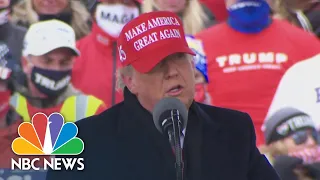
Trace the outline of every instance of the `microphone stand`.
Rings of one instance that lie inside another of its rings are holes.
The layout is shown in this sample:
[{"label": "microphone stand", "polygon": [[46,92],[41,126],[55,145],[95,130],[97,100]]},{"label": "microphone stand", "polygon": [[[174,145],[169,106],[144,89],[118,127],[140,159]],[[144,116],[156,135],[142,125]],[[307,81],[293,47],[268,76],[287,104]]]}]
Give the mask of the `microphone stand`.
[{"label": "microphone stand", "polygon": [[176,174],[177,180],[183,180],[183,175],[184,165],[182,157],[182,150],[181,145],[180,138],[182,131],[181,125],[182,126],[178,110],[171,110],[171,116],[172,126],[172,130],[170,131],[169,129],[168,133],[169,137],[169,141],[174,150],[175,154],[176,161],[175,166],[176,170]]}]

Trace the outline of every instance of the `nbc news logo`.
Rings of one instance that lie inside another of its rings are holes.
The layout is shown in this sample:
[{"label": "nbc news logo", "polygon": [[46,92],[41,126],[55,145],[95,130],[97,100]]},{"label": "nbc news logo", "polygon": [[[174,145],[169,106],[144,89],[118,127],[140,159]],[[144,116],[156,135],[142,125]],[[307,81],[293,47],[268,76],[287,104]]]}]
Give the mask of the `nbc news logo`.
[{"label": "nbc news logo", "polygon": [[58,113],[53,113],[48,117],[42,113],[38,113],[33,116],[31,123],[27,122],[20,124],[18,131],[20,137],[16,138],[12,143],[12,149],[14,153],[20,156],[35,156],[38,158],[17,158],[19,160],[11,159],[11,169],[13,170],[17,169],[22,170],[40,170],[42,167],[45,171],[50,168],[54,170],[61,170],[62,166],[64,166],[66,170],[72,170],[76,167],[78,171],[84,170],[84,158],[45,158],[44,156],[66,155],[68,156],[81,154],[84,148],[84,144],[82,140],[76,136],[78,132],[78,128],[75,124],[70,122],[64,123],[64,119],[62,115]]}]

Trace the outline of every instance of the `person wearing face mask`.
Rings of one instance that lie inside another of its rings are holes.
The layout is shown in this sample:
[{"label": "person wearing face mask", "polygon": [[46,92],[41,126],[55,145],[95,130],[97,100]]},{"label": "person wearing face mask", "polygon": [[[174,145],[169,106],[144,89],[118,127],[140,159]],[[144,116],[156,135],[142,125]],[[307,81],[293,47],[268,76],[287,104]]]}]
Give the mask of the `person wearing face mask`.
[{"label": "person wearing face mask", "polygon": [[16,25],[10,21],[12,7],[16,2],[17,4],[17,0],[0,0],[0,41],[2,41],[7,44],[7,45],[11,51],[12,57],[12,61],[16,62],[15,63],[13,70],[17,73],[22,71],[20,61],[21,57],[21,53],[23,45],[23,39],[27,29]]},{"label": "person wearing face mask", "polygon": [[118,50],[116,46],[116,40],[124,25],[132,19],[139,15],[138,3],[133,0],[118,0],[114,1],[108,0],[99,0],[92,10],[93,17],[94,19],[92,27],[92,32],[86,37],[77,42],[77,46],[82,55],[76,58],[74,67],[72,73],[72,82],[75,87],[88,94],[91,94],[104,101],[108,105],[114,105],[122,100],[122,93],[117,91],[116,90],[116,71],[119,66],[119,62],[116,61]]},{"label": "person wearing face mask", "polygon": [[23,68],[26,78],[25,84],[15,84],[17,91],[11,98],[10,103],[23,118],[24,121],[29,121],[35,113],[40,112],[49,115],[54,112],[60,112],[64,117],[65,121],[73,122],[82,118],[102,112],[106,107],[102,101],[93,96],[84,94],[74,88],[71,83],[71,73],[74,61],[74,57],[81,55],[75,45],[76,41],[75,34],[72,27],[61,21],[57,20],[49,20],[36,23],[30,26],[24,40],[25,48],[24,46],[22,60]]},{"label": "person wearing face mask", "polygon": [[283,180],[293,180],[320,179],[320,148],[318,144],[319,140],[319,136],[317,132],[312,118],[307,114],[295,108],[289,107],[283,107],[268,117],[262,129],[265,135],[265,139],[266,145],[260,149],[267,155],[269,160],[277,172]]},{"label": "person wearing face mask", "polygon": [[193,38],[195,37],[187,34],[186,39],[188,44],[191,49],[195,52],[196,56],[194,57],[195,71],[195,79],[196,83],[195,88],[195,101],[206,104],[210,105],[211,101],[209,93],[207,91],[208,76],[207,75],[207,59],[203,49],[203,45],[201,41],[197,39]]},{"label": "person wearing face mask", "polygon": [[87,35],[90,31],[90,15],[84,4],[77,0],[22,0],[15,4],[12,9],[13,11],[11,21],[21,26],[28,27],[32,24],[39,21],[54,19],[60,20],[72,26],[75,32],[77,40]]},{"label": "person wearing face mask", "polygon": [[315,36],[296,27],[284,20],[274,19],[270,16],[270,8],[268,4],[265,0],[226,0],[229,16],[228,21],[212,27],[196,35],[196,38],[202,40],[208,61],[208,91],[212,99],[211,103],[220,106],[248,112],[252,117],[254,122],[257,135],[257,144],[258,146],[264,143],[263,133],[261,132],[261,128],[280,80],[287,69],[297,62],[314,57],[320,53],[320,43]]}]

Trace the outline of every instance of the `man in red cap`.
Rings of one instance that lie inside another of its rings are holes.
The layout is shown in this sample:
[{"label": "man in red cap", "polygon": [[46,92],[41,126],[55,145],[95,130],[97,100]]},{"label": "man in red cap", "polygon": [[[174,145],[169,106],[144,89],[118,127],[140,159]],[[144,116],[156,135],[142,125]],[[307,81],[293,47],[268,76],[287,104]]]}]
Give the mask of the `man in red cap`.
[{"label": "man in red cap", "polygon": [[[265,157],[260,154],[255,144],[255,136],[253,124],[248,114],[232,110],[209,106],[194,102],[194,96],[195,86],[193,58],[194,54],[187,44],[181,21],[178,16],[171,12],[159,11],[140,15],[125,26],[120,34],[117,44],[119,59],[122,66],[119,72],[119,86],[124,88],[124,101],[117,105],[96,116],[78,121],[79,136],[85,144],[85,150],[78,156],[56,156],[63,158],[84,158],[84,171],[78,171],[65,168],[61,171],[48,171],[47,180],[64,180],[75,179],[80,180],[95,179],[126,180],[130,179],[147,180],[177,180],[175,164],[176,159],[172,152],[168,139],[159,132],[153,122],[153,117],[160,101],[169,97],[180,103],[185,112],[181,117],[187,119],[186,129],[180,129],[180,141],[182,146],[183,160],[183,178],[190,180],[220,179],[227,180],[243,179],[252,180],[279,180],[277,175]],[[163,106],[171,105],[167,103]]]}]

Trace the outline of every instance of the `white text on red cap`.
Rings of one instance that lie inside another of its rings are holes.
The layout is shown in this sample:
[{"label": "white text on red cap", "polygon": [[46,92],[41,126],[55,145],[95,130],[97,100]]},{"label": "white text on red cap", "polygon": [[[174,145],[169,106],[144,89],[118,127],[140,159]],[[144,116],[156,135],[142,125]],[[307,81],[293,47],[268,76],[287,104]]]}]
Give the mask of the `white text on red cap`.
[{"label": "white text on red cap", "polygon": [[172,28],[172,26],[181,26],[177,18],[173,17],[156,17],[158,18],[153,18],[147,21],[142,23],[124,33],[128,42],[137,36],[146,32],[154,28],[164,26],[171,26],[170,28],[159,31],[156,31],[142,37],[136,40],[133,44],[136,51],[139,51],[145,47],[151,44],[160,40],[166,39],[177,38],[182,38],[180,30],[177,28]]}]

